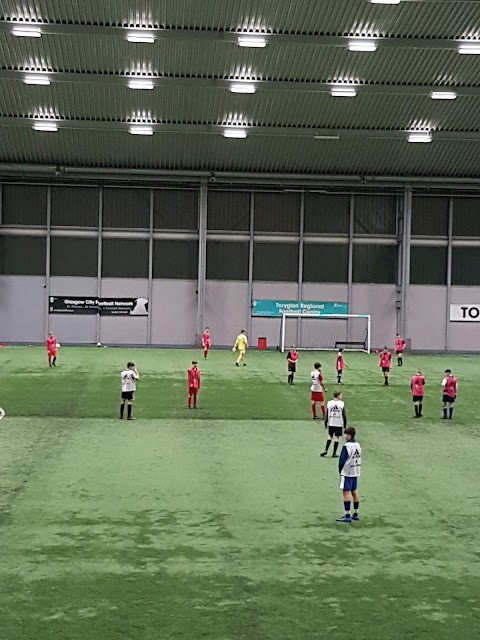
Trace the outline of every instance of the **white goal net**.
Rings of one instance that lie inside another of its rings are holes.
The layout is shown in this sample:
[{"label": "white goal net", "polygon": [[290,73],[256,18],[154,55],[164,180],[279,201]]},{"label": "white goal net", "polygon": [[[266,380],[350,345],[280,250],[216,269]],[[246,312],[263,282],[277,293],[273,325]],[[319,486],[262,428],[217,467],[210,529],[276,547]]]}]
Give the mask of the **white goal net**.
[{"label": "white goal net", "polygon": [[281,322],[281,333],[280,340],[282,353],[294,344],[298,350],[335,350],[341,348],[352,351],[362,351],[370,353],[370,315],[317,315],[284,313]]}]

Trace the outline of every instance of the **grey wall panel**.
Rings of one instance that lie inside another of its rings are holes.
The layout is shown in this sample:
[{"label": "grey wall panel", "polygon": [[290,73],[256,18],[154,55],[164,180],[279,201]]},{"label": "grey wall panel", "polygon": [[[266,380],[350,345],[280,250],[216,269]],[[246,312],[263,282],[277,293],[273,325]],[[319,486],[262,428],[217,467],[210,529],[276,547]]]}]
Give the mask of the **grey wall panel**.
[{"label": "grey wall panel", "polygon": [[137,228],[148,229],[150,225],[150,190],[146,189],[134,189],[105,187],[103,191],[103,228]]},{"label": "grey wall panel", "polygon": [[349,248],[347,244],[305,244],[303,258],[303,279],[307,282],[341,282],[346,283],[348,279],[348,258]]},{"label": "grey wall panel", "polygon": [[44,275],[46,268],[46,237],[0,236],[0,274],[11,275]]},{"label": "grey wall panel", "polygon": [[55,237],[51,237],[50,260],[50,274],[57,276],[64,276],[95,277],[97,273],[98,253],[98,240],[95,238],[87,238]]},{"label": "grey wall panel", "polygon": [[414,236],[437,236],[446,237],[448,233],[449,197],[445,196],[414,196],[412,199],[412,215],[411,234]]},{"label": "grey wall panel", "polygon": [[410,256],[410,283],[422,285],[446,285],[447,277],[447,247],[412,246]]},{"label": "grey wall panel", "polygon": [[303,286],[303,290],[302,299],[308,301],[326,301],[347,302],[348,296],[348,286],[345,284],[326,284],[304,283]]},{"label": "grey wall panel", "polygon": [[383,195],[379,196],[375,195],[355,195],[354,208],[354,228],[355,234],[395,235],[396,231],[396,196]]},{"label": "grey wall panel", "polygon": [[294,282],[298,281],[298,262],[299,244],[268,243],[254,242],[254,251],[253,276],[255,281],[281,282]]},{"label": "grey wall panel", "polygon": [[233,346],[236,337],[242,328],[247,328],[248,316],[250,309],[248,298],[248,284],[240,282],[229,282],[207,281],[206,286],[205,311],[205,325],[210,327],[212,338],[212,346]]},{"label": "grey wall panel", "polygon": [[153,278],[170,280],[175,279],[184,280],[197,278],[198,268],[198,240],[164,240],[154,239],[153,256]]},{"label": "grey wall panel", "polygon": [[11,225],[46,226],[47,202],[47,187],[39,185],[29,185],[17,184],[11,185],[5,184],[2,189],[2,222],[6,225]]},{"label": "grey wall panel", "polygon": [[480,198],[464,197],[453,197],[453,236],[480,236]]},{"label": "grey wall panel", "polygon": [[198,230],[198,208],[199,190],[186,190],[165,189],[154,191],[154,229]]},{"label": "grey wall panel", "polygon": [[102,276],[109,278],[113,278],[117,277],[126,279],[148,277],[148,266],[149,244],[148,240],[139,239],[117,238],[105,238],[102,242]]},{"label": "grey wall panel", "polygon": [[[253,282],[253,299],[293,300],[298,300],[298,283]],[[252,318],[252,334],[249,339],[251,345],[256,347],[258,337],[266,337],[268,346],[270,347],[279,345],[280,329],[281,322],[279,318]]]},{"label": "grey wall panel", "polygon": [[61,226],[90,227],[94,228],[98,227],[99,218],[98,214],[99,208],[99,189],[92,187],[75,187],[71,186],[59,187],[54,186],[51,190],[51,222],[52,226]]},{"label": "grey wall panel", "polygon": [[451,275],[452,284],[462,286],[475,286],[480,285],[480,247],[454,247],[452,251],[452,277]]},{"label": "grey wall panel", "polygon": [[254,200],[255,215],[254,222],[255,232],[270,232],[274,233],[281,232],[299,233],[300,211],[300,194],[296,193],[255,193]]},{"label": "grey wall panel", "polygon": [[208,219],[207,226],[209,230],[217,230],[245,232],[249,230],[250,222],[250,201],[251,197],[249,192],[209,191],[208,192]]},{"label": "grey wall panel", "polygon": [[0,276],[0,340],[6,342],[43,342],[46,337],[45,316],[45,298],[44,277],[28,276]]},{"label": "grey wall panel", "polygon": [[[146,344],[147,340],[147,317],[116,317],[102,316],[100,322],[100,340],[103,343],[124,344]],[[102,280],[102,289],[101,293],[102,297],[148,297],[148,281],[145,279],[136,279],[106,278]]]},{"label": "grey wall panel", "polygon": [[[78,315],[69,315],[52,314],[49,316],[50,328],[55,334],[58,341],[62,344],[74,343],[77,344],[92,344],[96,343],[96,330],[97,320],[96,316]],[[52,277],[50,281],[50,293],[54,296],[84,296],[89,295],[96,296],[97,292],[97,282],[96,278],[69,277]]]},{"label": "grey wall panel", "polygon": [[350,195],[323,194],[307,193],[305,197],[305,217],[304,230],[306,234],[325,234],[330,233],[337,234],[348,235],[349,231],[350,209]]},{"label": "grey wall panel", "polygon": [[[457,350],[462,351],[480,351],[480,323],[451,322],[450,325],[450,349],[453,351]],[[480,287],[468,287],[452,286],[451,291],[451,303],[456,304],[480,304]],[[448,367],[449,362],[445,362],[445,368]],[[461,372],[457,371],[461,380]]]},{"label": "grey wall panel", "polygon": [[406,337],[412,339],[412,349],[427,350],[444,350],[446,343],[446,315],[447,291],[445,286],[421,286],[411,285],[408,292],[407,327],[407,333]]},{"label": "grey wall panel", "polygon": [[243,281],[248,280],[249,246],[248,242],[222,242],[209,240],[207,243],[207,252],[206,275],[208,280]]},{"label": "grey wall panel", "polygon": [[153,315],[152,334],[152,343],[168,345],[194,345],[197,317],[197,296],[196,291],[197,285],[196,281],[168,280],[153,280],[153,295],[150,308]]},{"label": "grey wall panel", "polygon": [[396,322],[397,318],[396,303],[396,287],[393,285],[382,285],[354,284],[352,287],[352,307],[349,313],[356,314],[367,314],[371,315],[372,330],[371,342],[373,348],[383,347],[385,344],[393,349],[396,332]]},{"label": "grey wall panel", "polygon": [[353,248],[353,282],[360,283],[375,283],[384,284],[396,282],[397,274],[397,270],[398,250],[396,246],[390,245],[359,245],[355,244]]}]

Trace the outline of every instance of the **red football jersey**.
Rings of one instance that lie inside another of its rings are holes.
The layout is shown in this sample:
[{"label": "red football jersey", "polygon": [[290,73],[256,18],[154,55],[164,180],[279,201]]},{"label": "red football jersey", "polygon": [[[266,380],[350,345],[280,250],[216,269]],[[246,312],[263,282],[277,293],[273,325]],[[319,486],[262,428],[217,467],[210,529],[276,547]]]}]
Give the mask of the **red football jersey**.
[{"label": "red football jersey", "polygon": [[290,351],[287,356],[289,361],[295,363],[298,361],[299,355],[297,351]]},{"label": "red football jersey", "polygon": [[55,337],[51,336],[53,337],[48,337],[46,341],[46,348],[48,352],[56,351],[56,346],[57,342]]},{"label": "red football jersey", "polygon": [[425,380],[424,376],[416,374],[412,377],[411,382],[411,386],[412,396],[424,396],[424,390]]},{"label": "red football jersey", "polygon": [[201,382],[200,375],[200,371],[196,368],[191,367],[193,368],[188,369],[188,387],[191,388],[198,390],[200,389]]},{"label": "red football jersey", "polygon": [[403,351],[405,347],[405,341],[403,340],[404,339],[400,337],[395,339],[395,348],[396,352],[403,352]]},{"label": "red football jersey", "polygon": [[384,367],[390,367],[391,365],[391,353],[387,351],[386,353],[382,352],[380,353],[379,366]]},{"label": "red football jersey", "polygon": [[202,335],[202,342],[204,346],[210,346],[210,333],[208,332],[204,332]]},{"label": "red football jersey", "polygon": [[443,391],[444,395],[446,395],[450,397],[455,398],[457,394],[457,379],[453,376],[447,376],[445,379],[445,383]]},{"label": "red football jersey", "polygon": [[340,370],[344,370],[345,366],[344,360],[342,354],[337,354],[336,359],[336,367],[337,371]]}]

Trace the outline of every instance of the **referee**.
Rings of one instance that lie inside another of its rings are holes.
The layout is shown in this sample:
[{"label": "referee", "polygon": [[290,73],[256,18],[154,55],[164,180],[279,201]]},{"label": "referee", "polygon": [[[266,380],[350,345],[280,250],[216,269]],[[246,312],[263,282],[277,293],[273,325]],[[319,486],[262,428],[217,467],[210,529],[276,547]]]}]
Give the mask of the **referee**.
[{"label": "referee", "polygon": [[339,440],[347,426],[347,418],[345,410],[345,404],[342,398],[342,393],[339,391],[335,391],[333,400],[328,401],[325,422],[325,428],[328,429],[328,435],[325,450],[319,455],[324,458],[327,454],[333,438],[334,444],[332,458],[338,457],[337,452],[339,444]]}]

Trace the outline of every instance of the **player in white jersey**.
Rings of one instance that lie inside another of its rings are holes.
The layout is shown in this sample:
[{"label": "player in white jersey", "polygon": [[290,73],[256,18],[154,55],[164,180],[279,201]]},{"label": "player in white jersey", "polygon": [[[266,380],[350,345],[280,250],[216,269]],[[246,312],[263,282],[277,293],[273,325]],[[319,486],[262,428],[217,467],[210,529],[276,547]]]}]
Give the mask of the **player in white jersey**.
[{"label": "player in white jersey", "polygon": [[333,438],[334,444],[332,458],[338,457],[337,452],[339,440],[347,426],[347,419],[345,409],[345,404],[342,398],[342,394],[339,390],[334,393],[334,399],[328,401],[326,410],[327,414],[325,420],[325,428],[328,429],[328,435],[325,449],[320,455],[324,458],[327,454]]},{"label": "player in white jersey", "polygon": [[323,384],[323,377],[321,371],[321,364],[317,362],[314,364],[314,368],[311,373],[311,402],[313,419],[318,419],[316,411],[316,403],[320,401],[323,419],[325,419],[325,407],[324,392],[326,390]]},{"label": "player in white jersey", "polygon": [[122,390],[121,395],[120,419],[123,419],[124,415],[125,404],[127,404],[127,420],[133,420],[132,413],[132,403],[134,399],[134,395],[136,388],[136,383],[139,379],[139,375],[133,362],[127,362],[127,368],[121,374],[121,386]]},{"label": "player in white jersey", "polygon": [[[345,443],[342,449],[339,461],[340,483],[340,488],[343,492],[345,515],[337,520],[337,522],[345,522],[358,521],[359,497],[357,486],[358,481],[361,471],[361,445],[355,440],[356,430],[352,427],[345,428]],[[353,516],[350,515],[351,499],[353,498],[354,505],[354,512]]]}]

